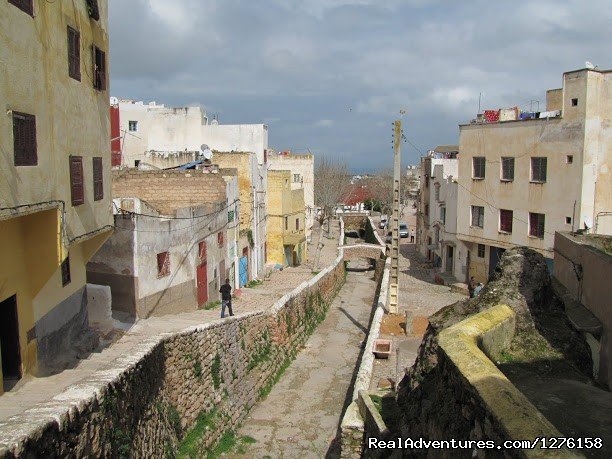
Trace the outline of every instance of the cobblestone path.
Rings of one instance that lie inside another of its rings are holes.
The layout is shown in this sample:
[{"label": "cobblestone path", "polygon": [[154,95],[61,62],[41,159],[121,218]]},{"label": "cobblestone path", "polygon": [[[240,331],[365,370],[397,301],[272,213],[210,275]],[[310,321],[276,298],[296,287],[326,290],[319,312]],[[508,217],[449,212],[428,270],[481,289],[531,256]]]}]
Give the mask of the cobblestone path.
[{"label": "cobblestone path", "polygon": [[[375,286],[373,279],[373,271],[348,272],[346,283],[333,302],[326,318],[318,327],[296,359],[274,387],[268,397],[255,406],[238,432],[238,436],[250,436],[257,442],[247,445],[243,455],[234,454],[230,457],[275,458],[312,458],[337,457],[337,448],[334,440],[345,406],[347,394],[349,398],[352,394],[352,380],[366,333],[374,300]],[[356,261],[349,263],[349,268],[364,269],[368,262]]]}]

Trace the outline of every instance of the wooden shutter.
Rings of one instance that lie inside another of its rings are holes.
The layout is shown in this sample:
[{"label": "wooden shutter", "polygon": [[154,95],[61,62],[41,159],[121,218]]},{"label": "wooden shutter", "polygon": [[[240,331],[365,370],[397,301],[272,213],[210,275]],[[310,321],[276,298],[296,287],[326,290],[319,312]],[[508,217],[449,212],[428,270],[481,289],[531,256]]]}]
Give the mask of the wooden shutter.
[{"label": "wooden shutter", "polygon": [[12,4],[23,11],[31,16],[33,16],[33,0],[9,0],[9,3]]},{"label": "wooden shutter", "polygon": [[82,156],[70,156],[70,175],[71,193],[71,197],[72,205],[75,206],[80,205],[84,203],[84,188],[83,173]]},{"label": "wooden shutter", "polygon": [[105,53],[94,45],[93,47],[94,79],[94,88],[98,90],[102,91],[106,90],[106,68]]},{"label": "wooden shutter", "polygon": [[13,126],[14,148],[14,160],[15,166],[33,166],[37,165],[37,154],[36,127],[35,116],[23,113],[13,112]]},{"label": "wooden shutter", "polygon": [[101,157],[93,157],[93,179],[94,199],[95,201],[102,200],[104,196],[103,187],[103,162]]},{"label": "wooden shutter", "polygon": [[80,63],[80,36],[79,32],[69,26],[68,26],[67,30],[68,30],[67,36],[68,46],[68,58],[69,76],[79,81],[81,80]]}]

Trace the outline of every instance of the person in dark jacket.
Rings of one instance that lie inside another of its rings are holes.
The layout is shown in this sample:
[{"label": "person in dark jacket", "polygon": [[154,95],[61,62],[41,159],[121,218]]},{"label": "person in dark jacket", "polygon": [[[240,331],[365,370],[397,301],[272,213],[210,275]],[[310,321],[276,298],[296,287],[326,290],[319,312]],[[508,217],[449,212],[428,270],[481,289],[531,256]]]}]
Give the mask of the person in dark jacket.
[{"label": "person in dark jacket", "polygon": [[221,286],[220,290],[222,302],[221,314],[221,318],[225,318],[225,312],[226,306],[229,310],[229,316],[233,316],[231,301],[231,296],[232,288],[229,279],[226,279],[224,284]]},{"label": "person in dark jacket", "polygon": [[473,276],[469,279],[468,285],[469,298],[474,298],[474,293],[476,286],[477,285]]}]

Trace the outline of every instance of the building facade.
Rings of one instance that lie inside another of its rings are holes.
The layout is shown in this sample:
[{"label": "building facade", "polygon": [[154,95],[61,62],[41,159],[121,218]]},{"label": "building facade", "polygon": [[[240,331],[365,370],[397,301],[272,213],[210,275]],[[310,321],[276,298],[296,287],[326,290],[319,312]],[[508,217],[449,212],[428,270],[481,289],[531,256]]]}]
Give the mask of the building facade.
[{"label": "building facade", "polygon": [[130,100],[119,100],[119,134],[121,138],[121,164],[128,167],[135,167],[138,162],[145,162],[158,167],[173,167],[198,159],[201,145],[206,143],[212,150],[227,151],[247,151],[255,153],[259,164],[264,164],[268,143],[268,127],[263,124],[250,124],[230,125],[220,124],[215,120],[210,121],[205,111],[200,106],[180,107],[167,107],[163,104],[137,102]]},{"label": "building facade", "polygon": [[267,227],[267,256],[268,262],[285,266],[299,266],[306,258],[306,224],[303,188],[293,188],[293,171],[271,170],[268,173],[268,187],[269,211]]},{"label": "building facade", "polygon": [[226,192],[227,183],[219,173],[206,173],[201,170],[179,171],[139,171],[133,170],[113,171],[113,202],[116,231],[87,265],[87,278],[90,283],[110,285],[112,294],[112,309],[139,318],[143,318],[195,310],[219,299],[219,287],[228,275],[231,263],[228,259],[228,209],[233,207],[228,205]]},{"label": "building facade", "polygon": [[47,2],[25,1],[0,2],[0,98],[4,105],[0,125],[0,247],[4,259],[0,266],[0,350],[3,371],[0,375],[0,393],[27,373],[40,373],[64,352],[70,352],[74,344],[88,333],[85,273],[85,265],[112,231],[112,215],[110,209],[110,166],[107,58],[108,52],[108,21],[106,1]]},{"label": "building facade", "polygon": [[552,270],[554,232],[581,229],[594,233],[612,234],[612,199],[610,151],[612,139],[610,132],[612,107],[610,71],[584,69],[564,73],[562,89],[548,91],[546,113],[520,112],[516,109],[485,111],[484,116],[460,126],[460,141],[457,237],[467,245],[469,274],[484,282],[492,273],[503,252],[512,246],[527,246],[543,254]]},{"label": "building facade", "polygon": [[312,228],[315,216],[314,209],[314,155],[310,154],[293,154],[289,152],[284,152],[277,154],[268,154],[268,170],[287,170],[291,171],[291,190],[303,189],[305,209],[306,225],[306,235],[308,240],[310,240]]}]

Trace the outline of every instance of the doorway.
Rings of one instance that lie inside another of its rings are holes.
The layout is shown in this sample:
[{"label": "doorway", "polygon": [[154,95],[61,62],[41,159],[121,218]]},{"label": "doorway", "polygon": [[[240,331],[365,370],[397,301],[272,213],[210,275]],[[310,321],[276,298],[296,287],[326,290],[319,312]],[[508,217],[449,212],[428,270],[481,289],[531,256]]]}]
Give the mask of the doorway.
[{"label": "doorway", "polygon": [[505,251],[505,249],[493,246],[490,246],[489,262],[488,279],[490,281],[502,256]]},{"label": "doorway", "polygon": [[204,305],[208,300],[208,292],[207,269],[207,262],[205,261],[197,266],[197,294],[198,306]]},{"label": "doorway", "polygon": [[447,245],[446,256],[446,271],[450,273],[451,274],[453,273],[454,251],[454,247],[449,245],[448,247]]},{"label": "doorway", "polygon": [[19,338],[19,330],[16,295],[0,302],[0,350],[2,362],[2,370],[4,386],[4,390],[10,390],[18,380],[22,377],[21,360]]}]

